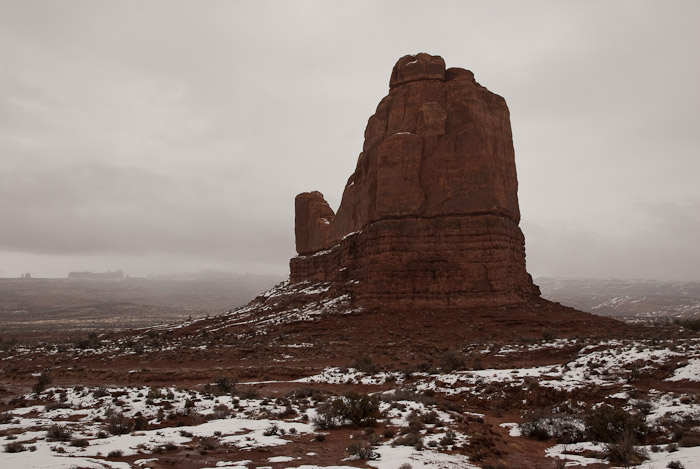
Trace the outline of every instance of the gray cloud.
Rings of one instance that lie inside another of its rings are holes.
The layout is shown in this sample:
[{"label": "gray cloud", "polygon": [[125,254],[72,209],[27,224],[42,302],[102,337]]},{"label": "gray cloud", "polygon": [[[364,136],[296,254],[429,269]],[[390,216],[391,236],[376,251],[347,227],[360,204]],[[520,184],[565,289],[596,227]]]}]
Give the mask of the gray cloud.
[{"label": "gray cloud", "polygon": [[320,189],[335,208],[360,151],[365,123],[387,91],[391,66],[401,55],[423,51],[443,55],[448,65],[472,69],[481,83],[506,98],[511,110],[529,267],[536,274],[678,278],[696,278],[700,249],[693,243],[698,227],[699,122],[698,54],[700,7],[696,2],[495,2],[339,1],[163,2],[17,1],[0,3],[0,276],[26,271],[55,276],[61,270],[122,268],[135,274],[212,267],[243,271],[284,273],[293,250],[293,199],[297,192]]}]

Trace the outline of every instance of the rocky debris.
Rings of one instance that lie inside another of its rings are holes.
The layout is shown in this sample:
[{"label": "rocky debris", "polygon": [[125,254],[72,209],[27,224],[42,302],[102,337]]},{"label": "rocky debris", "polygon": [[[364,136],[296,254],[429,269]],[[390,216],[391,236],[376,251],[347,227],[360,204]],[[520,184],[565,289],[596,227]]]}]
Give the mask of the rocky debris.
[{"label": "rocky debris", "polygon": [[539,296],[539,291],[526,271],[524,238],[518,226],[520,218],[517,195],[517,181],[509,113],[504,99],[478,84],[470,71],[457,68],[446,69],[442,57],[419,54],[401,58],[392,71],[389,94],[381,101],[366,127],[364,145],[354,172],[349,178],[336,214],[318,191],[297,195],[295,231],[298,256],[290,261],[291,282],[318,282],[334,284],[334,294],[348,293],[362,307],[439,308],[494,306],[526,302]]}]

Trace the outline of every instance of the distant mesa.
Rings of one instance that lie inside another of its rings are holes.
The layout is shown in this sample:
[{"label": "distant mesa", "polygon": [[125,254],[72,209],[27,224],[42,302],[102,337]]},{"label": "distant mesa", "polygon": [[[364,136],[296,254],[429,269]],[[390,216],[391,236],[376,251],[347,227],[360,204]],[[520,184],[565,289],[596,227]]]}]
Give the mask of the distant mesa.
[{"label": "distant mesa", "polygon": [[69,272],[68,278],[77,279],[93,279],[97,280],[114,279],[124,279],[124,274],[122,270],[116,270],[114,271],[110,271],[99,273],[90,272],[86,271],[76,272]]},{"label": "distant mesa", "polygon": [[392,69],[389,95],[382,99],[366,127],[363,147],[354,172],[348,179],[338,211],[334,213],[320,192],[301,193],[295,199],[295,228],[297,256],[290,260],[291,284],[328,283],[339,293],[347,293],[356,304],[365,307],[456,308],[516,304],[539,298],[540,291],[526,270],[524,237],[519,227],[520,216],[517,194],[517,180],[509,111],[504,99],[477,83],[472,72],[459,68],[446,69],[443,58],[422,53],[401,58]]}]

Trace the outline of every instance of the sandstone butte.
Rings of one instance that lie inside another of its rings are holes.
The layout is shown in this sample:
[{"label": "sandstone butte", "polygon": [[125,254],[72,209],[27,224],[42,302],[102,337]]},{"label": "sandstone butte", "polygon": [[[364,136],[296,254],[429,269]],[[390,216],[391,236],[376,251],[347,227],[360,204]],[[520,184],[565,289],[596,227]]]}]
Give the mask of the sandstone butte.
[{"label": "sandstone butte", "polygon": [[320,192],[304,192],[295,198],[295,231],[297,256],[290,260],[290,284],[321,283],[331,285],[331,292],[351,298],[354,305],[367,309],[438,310],[511,305],[539,301],[540,291],[526,270],[524,237],[519,227],[520,215],[517,194],[518,185],[509,113],[505,100],[477,83],[472,72],[461,68],[446,68],[442,57],[422,53],[401,57],[391,72],[388,95],[382,99],[366,127],[363,147],[354,172],[348,179],[338,210],[335,214]]}]

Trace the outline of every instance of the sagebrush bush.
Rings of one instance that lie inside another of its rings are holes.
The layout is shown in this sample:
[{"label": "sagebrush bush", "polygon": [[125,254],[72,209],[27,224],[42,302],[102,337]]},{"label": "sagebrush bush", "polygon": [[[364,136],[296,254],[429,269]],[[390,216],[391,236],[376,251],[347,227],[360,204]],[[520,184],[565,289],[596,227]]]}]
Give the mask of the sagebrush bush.
[{"label": "sagebrush bush", "polygon": [[640,413],[631,413],[619,407],[604,404],[590,411],[585,418],[586,428],[587,432],[592,439],[605,443],[615,443],[625,435],[630,435],[636,438],[646,433],[646,426],[643,418]]},{"label": "sagebrush bush", "polygon": [[24,444],[20,442],[15,441],[5,445],[5,452],[8,453],[16,453],[26,451],[27,449],[24,445]]},{"label": "sagebrush bush", "polygon": [[48,441],[63,441],[61,442],[69,441],[71,438],[72,432],[67,428],[57,424],[53,424],[47,431],[46,437]]},{"label": "sagebrush bush", "polygon": [[38,378],[37,377],[37,382],[33,385],[32,389],[35,394],[38,394],[45,390],[53,381],[51,376],[47,371],[42,371]]},{"label": "sagebrush bush", "polygon": [[541,417],[536,417],[520,425],[520,429],[523,435],[543,441],[553,439],[558,443],[568,444],[585,440],[586,429],[583,421],[578,418],[567,416],[543,416]]},{"label": "sagebrush bush", "polygon": [[392,444],[392,446],[412,446],[416,449],[419,450],[423,448],[423,442],[422,437],[417,433],[411,432],[397,438]]},{"label": "sagebrush bush", "polygon": [[316,408],[317,415],[313,420],[314,426],[318,429],[330,429],[346,421],[348,421],[356,426],[375,426],[380,414],[379,409],[379,402],[377,397],[351,392],[342,397],[329,402],[324,402]]},{"label": "sagebrush bush", "polygon": [[78,339],[75,344],[75,347],[81,349],[98,349],[101,344],[96,332],[92,332],[86,337]]},{"label": "sagebrush bush", "polygon": [[449,373],[450,372],[465,369],[466,361],[464,357],[460,352],[453,350],[448,350],[443,356],[441,362],[441,366],[442,370]]},{"label": "sagebrush bush", "polygon": [[456,442],[456,436],[455,432],[451,431],[448,431],[445,436],[442,437],[439,442],[441,446],[447,446],[454,445]]},{"label": "sagebrush bush", "polygon": [[353,368],[364,373],[370,374],[374,374],[378,371],[378,367],[373,362],[370,356],[366,354],[364,354],[354,360],[352,364]]},{"label": "sagebrush bush", "polygon": [[316,429],[330,429],[334,428],[338,424],[338,420],[330,402],[324,402],[316,407],[316,416],[312,419],[312,423]]},{"label": "sagebrush bush", "polygon": [[354,443],[348,446],[346,450],[351,456],[355,456],[360,459],[366,460],[367,459],[373,459],[377,456],[370,444],[365,442],[360,442],[358,443]]},{"label": "sagebrush bush", "polygon": [[356,426],[375,426],[380,415],[379,408],[379,402],[376,397],[365,394],[359,394],[354,392],[350,392],[344,396],[344,398],[338,406],[341,417],[349,421]]},{"label": "sagebrush bush", "polygon": [[120,412],[117,412],[112,409],[110,409],[106,414],[107,431],[114,435],[119,435],[126,434],[130,432],[132,428],[132,422],[127,418]]},{"label": "sagebrush bush", "polygon": [[71,446],[76,447],[82,448],[86,447],[90,445],[89,440],[85,439],[76,438],[71,440],[70,443]]},{"label": "sagebrush bush", "polygon": [[280,432],[280,428],[277,424],[273,423],[268,427],[266,429],[263,433],[264,436],[271,436],[276,435]]},{"label": "sagebrush bush", "polygon": [[109,395],[109,393],[108,389],[104,386],[100,386],[93,391],[93,395],[96,399]]},{"label": "sagebrush bush", "polygon": [[227,376],[222,375],[217,378],[214,384],[215,390],[222,394],[233,392],[238,381],[237,377],[232,378]]},{"label": "sagebrush bush", "polygon": [[202,450],[207,451],[212,451],[216,449],[219,445],[219,440],[215,438],[211,437],[204,437],[199,439],[199,445]]},{"label": "sagebrush bush", "polygon": [[145,417],[142,415],[138,415],[134,417],[133,422],[133,428],[134,430],[139,431],[145,430],[148,428],[148,424],[149,420]]},{"label": "sagebrush bush", "polygon": [[636,447],[636,436],[631,429],[627,429],[620,435],[614,443],[607,443],[605,455],[607,459],[614,464],[635,465],[639,464],[646,459],[648,459],[648,455],[645,450]]},{"label": "sagebrush bush", "polygon": [[224,419],[230,416],[232,412],[231,411],[231,410],[227,405],[223,404],[219,404],[213,408],[213,414],[212,414],[214,419]]}]

